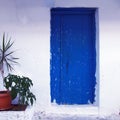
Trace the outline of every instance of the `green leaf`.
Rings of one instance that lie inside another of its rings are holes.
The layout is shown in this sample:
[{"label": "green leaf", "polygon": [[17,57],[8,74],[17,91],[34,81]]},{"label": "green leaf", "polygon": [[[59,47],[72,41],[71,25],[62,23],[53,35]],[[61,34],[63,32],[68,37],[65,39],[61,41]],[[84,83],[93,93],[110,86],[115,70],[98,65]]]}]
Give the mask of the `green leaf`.
[{"label": "green leaf", "polygon": [[14,69],[10,63],[5,59],[7,70],[10,71],[14,70]]},{"label": "green leaf", "polygon": [[0,71],[2,68],[4,72],[4,66],[2,65],[6,65],[7,66],[7,70],[10,71],[15,70],[13,69],[14,65],[18,64],[18,61],[17,63],[18,58],[16,57],[14,57],[12,56],[15,51],[11,50],[13,51],[11,51],[10,47],[11,49],[14,43],[11,39],[11,37],[9,38],[6,37],[5,33],[3,34],[2,45],[0,49],[0,68],[1,66]]},{"label": "green leaf", "polygon": [[11,92],[12,100],[16,98],[18,93],[17,89],[14,87],[12,87]]},{"label": "green leaf", "polygon": [[33,105],[33,98],[31,96],[30,101],[31,105]]},{"label": "green leaf", "polygon": [[5,49],[5,32],[3,35],[3,43],[2,47],[3,45],[3,50],[2,48],[4,54]]},{"label": "green leaf", "polygon": [[5,51],[6,51],[11,48],[14,43],[13,41],[11,44],[11,37],[7,42],[5,47]]},{"label": "green leaf", "polygon": [[9,52],[9,53],[5,55],[5,57],[9,56],[15,52],[16,51],[13,51]]},{"label": "green leaf", "polygon": [[[35,95],[30,91],[31,85],[32,87],[31,83],[33,84],[31,79],[30,79],[27,77],[22,77],[15,75],[9,74],[4,80],[5,86],[7,89],[11,88],[11,93],[13,100],[19,93],[19,103],[22,104],[33,105],[33,104],[36,99]],[[15,85],[14,86],[12,85],[13,81]]]},{"label": "green leaf", "polygon": [[9,61],[13,63],[18,64],[18,62],[12,59],[8,58],[7,57],[7,61]]}]

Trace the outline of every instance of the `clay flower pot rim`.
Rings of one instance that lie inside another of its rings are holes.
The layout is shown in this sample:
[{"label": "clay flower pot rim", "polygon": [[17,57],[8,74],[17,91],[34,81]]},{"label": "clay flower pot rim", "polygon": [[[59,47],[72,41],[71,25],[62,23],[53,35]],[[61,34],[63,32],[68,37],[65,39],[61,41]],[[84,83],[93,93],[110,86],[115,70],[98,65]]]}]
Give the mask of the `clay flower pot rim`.
[{"label": "clay flower pot rim", "polygon": [[6,95],[10,94],[10,92],[6,90],[7,91],[4,90],[2,91],[0,91],[0,96],[8,96]]}]

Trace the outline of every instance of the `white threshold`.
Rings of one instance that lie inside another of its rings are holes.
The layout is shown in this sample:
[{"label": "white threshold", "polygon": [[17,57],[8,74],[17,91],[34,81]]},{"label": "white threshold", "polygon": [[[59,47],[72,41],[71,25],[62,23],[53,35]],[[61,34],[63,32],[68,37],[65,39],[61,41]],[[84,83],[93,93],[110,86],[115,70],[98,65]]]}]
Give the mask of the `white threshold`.
[{"label": "white threshold", "polygon": [[98,116],[99,114],[99,107],[98,106],[90,105],[63,105],[51,104],[51,106],[47,107],[45,111],[47,112],[45,113],[52,114],[64,114],[79,115],[84,115],[82,116],[87,115]]}]

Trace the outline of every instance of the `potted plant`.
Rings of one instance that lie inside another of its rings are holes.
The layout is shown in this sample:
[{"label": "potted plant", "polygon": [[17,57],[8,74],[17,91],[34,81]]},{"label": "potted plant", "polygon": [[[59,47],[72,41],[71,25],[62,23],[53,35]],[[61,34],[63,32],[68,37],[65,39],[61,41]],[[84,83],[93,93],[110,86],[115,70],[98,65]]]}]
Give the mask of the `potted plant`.
[{"label": "potted plant", "polygon": [[33,104],[36,99],[35,95],[31,92],[31,88],[33,85],[32,80],[30,78],[22,76],[22,77],[17,75],[9,74],[8,75],[8,76],[4,78],[4,85],[8,91],[12,91],[11,92],[12,99],[15,99],[18,95],[18,104],[23,105],[33,105]]},{"label": "potted plant", "polygon": [[[13,67],[17,62],[16,60],[19,58],[13,57],[14,50],[13,52],[11,49],[14,43],[15,42],[11,41],[11,38],[8,38],[5,34],[4,32],[2,40],[2,44],[0,46],[0,76],[2,80],[2,82],[3,82],[5,75],[6,70],[8,72],[13,70],[14,69]],[[2,84],[1,88],[2,90],[0,92],[0,110],[2,110],[9,109],[11,106],[11,96],[9,91],[7,91],[9,90],[5,91]]]}]

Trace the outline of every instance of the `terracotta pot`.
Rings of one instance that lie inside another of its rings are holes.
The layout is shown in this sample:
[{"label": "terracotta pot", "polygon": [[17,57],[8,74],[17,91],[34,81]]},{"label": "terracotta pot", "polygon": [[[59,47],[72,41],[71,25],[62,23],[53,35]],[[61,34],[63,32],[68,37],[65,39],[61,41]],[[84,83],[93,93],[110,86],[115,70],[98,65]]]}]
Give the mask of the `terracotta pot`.
[{"label": "terracotta pot", "polygon": [[9,91],[0,91],[0,110],[4,110],[12,108],[11,107],[11,103],[12,99]]}]

